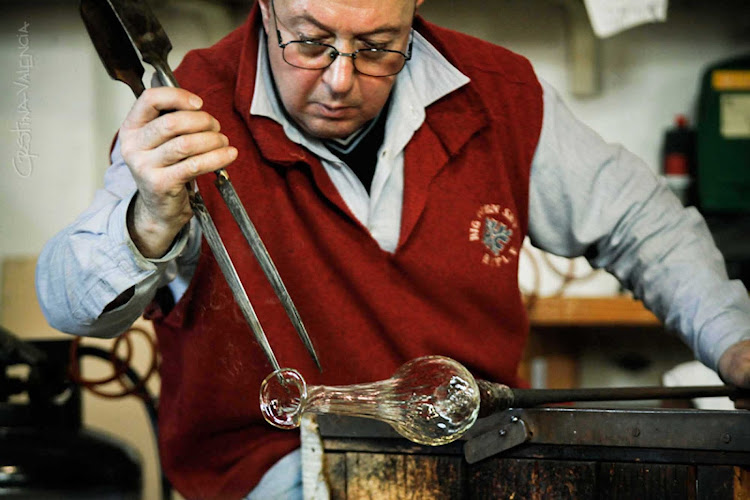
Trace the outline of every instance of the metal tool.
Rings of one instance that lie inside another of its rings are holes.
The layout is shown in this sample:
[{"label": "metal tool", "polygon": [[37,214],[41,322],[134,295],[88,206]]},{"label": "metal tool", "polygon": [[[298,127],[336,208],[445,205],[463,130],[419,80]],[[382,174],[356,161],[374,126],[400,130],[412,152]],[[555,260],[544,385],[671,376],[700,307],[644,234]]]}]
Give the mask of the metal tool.
[{"label": "metal tool", "polygon": [[[81,0],[80,11],[90,37],[105,67],[112,78],[126,83],[138,98],[145,89],[142,82],[144,71],[138,55],[155,69],[156,77],[162,86],[179,87],[166,59],[172,47],[166,34],[145,0]],[[216,170],[215,184],[279,299],[297,332],[318,368],[322,371],[319,359],[298,312],[267,250],[243,206],[225,170]],[[187,186],[191,206],[206,239],[233,294],[259,345],[275,370],[280,368],[277,360],[231,260],[200,194],[193,183]]]},{"label": "metal tool", "polygon": [[497,412],[506,410],[510,408],[527,408],[546,404],[572,402],[615,401],[662,399],[690,399],[702,397],[729,397],[735,399],[741,399],[750,397],[750,391],[732,386],[643,387],[597,388],[556,389],[517,389],[483,380],[477,380],[481,395],[480,412],[480,417],[485,417]]}]

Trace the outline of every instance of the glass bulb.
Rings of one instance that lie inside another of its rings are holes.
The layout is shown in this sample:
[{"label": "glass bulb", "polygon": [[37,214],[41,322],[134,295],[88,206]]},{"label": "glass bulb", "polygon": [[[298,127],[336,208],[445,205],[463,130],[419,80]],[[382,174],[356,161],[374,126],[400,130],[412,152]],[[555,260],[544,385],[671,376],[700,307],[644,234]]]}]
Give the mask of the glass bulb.
[{"label": "glass bulb", "polygon": [[416,443],[435,446],[449,443],[459,438],[473,425],[479,412],[480,394],[476,381],[466,368],[450,358],[439,356],[426,356],[409,361],[396,371],[392,377],[384,381],[343,386],[307,386],[300,373],[292,369],[284,369],[273,372],[262,383],[260,397],[261,410],[266,420],[274,426],[284,429],[291,429],[299,426],[302,414],[308,412],[318,414],[335,414],[371,418],[390,424],[398,433]]}]

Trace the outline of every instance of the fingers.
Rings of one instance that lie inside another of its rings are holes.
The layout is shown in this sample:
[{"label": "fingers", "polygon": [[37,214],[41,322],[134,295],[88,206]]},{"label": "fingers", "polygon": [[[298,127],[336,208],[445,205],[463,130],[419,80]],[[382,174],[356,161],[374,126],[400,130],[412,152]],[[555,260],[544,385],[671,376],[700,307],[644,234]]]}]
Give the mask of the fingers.
[{"label": "fingers", "polygon": [[171,139],[179,136],[203,132],[219,132],[220,128],[218,121],[209,114],[200,110],[203,101],[197,96],[183,89],[161,87],[146,90],[136,102],[124,121],[120,131],[125,159],[139,152],[155,149]]},{"label": "fingers", "polygon": [[[131,110],[121,128],[121,151],[126,162],[132,170],[137,183],[155,194],[175,191],[180,185],[202,174],[217,170],[231,163],[237,156],[236,149],[229,147],[227,137],[220,133],[220,123],[208,113],[198,110],[203,103],[197,96],[183,89],[167,88],[147,89],[141,96]],[[160,188],[165,182],[169,183],[164,190]],[[170,172],[158,171],[168,167]],[[168,108],[176,111],[164,113]]]},{"label": "fingers", "polygon": [[200,97],[184,89],[165,87],[158,87],[145,90],[137,100],[126,117],[123,123],[123,127],[127,129],[138,129],[155,119],[163,112],[170,111],[195,111],[200,109],[203,103]]},{"label": "fingers", "polygon": [[[228,141],[224,135],[203,134],[204,140],[191,136],[181,136],[144,156],[142,165],[131,166],[140,188],[148,193],[157,197],[173,197],[182,192],[185,184],[201,175],[215,171],[232,163],[237,157],[237,149],[228,145]],[[188,145],[183,147],[174,147],[171,142],[182,142]],[[171,155],[172,159],[167,162],[163,158]]]},{"label": "fingers", "polygon": [[729,347],[720,357],[718,365],[720,374],[725,381],[736,386],[750,389],[750,338],[736,343]]},{"label": "fingers", "polygon": [[[156,177],[170,185],[180,185],[190,181],[200,175],[212,172],[228,165],[236,159],[237,155],[236,148],[229,146],[229,140],[225,135],[214,132],[203,132],[175,137],[157,148],[143,153],[132,168],[141,177]],[[162,184],[157,179],[155,183]]]},{"label": "fingers", "polygon": [[156,148],[173,138],[184,135],[205,132],[212,132],[217,133],[221,130],[219,122],[205,111],[175,111],[158,117],[139,128],[137,134],[134,138],[134,147],[140,150],[147,150]]},{"label": "fingers", "polygon": [[[729,347],[722,355],[719,361],[719,372],[723,379],[728,383],[750,391],[750,339],[736,343]],[[747,394],[742,395],[735,400],[735,407],[739,409],[750,409],[750,392]]]},{"label": "fingers", "polygon": [[230,146],[212,150],[201,154],[193,155],[163,170],[167,176],[168,175],[176,182],[184,184],[205,173],[213,172],[230,164],[236,159],[238,153],[236,148]]},{"label": "fingers", "polygon": [[152,151],[153,161],[154,167],[163,167],[173,165],[191,156],[198,155],[229,146],[229,140],[225,135],[217,132],[200,132],[187,135],[181,135],[174,138],[161,145]]}]

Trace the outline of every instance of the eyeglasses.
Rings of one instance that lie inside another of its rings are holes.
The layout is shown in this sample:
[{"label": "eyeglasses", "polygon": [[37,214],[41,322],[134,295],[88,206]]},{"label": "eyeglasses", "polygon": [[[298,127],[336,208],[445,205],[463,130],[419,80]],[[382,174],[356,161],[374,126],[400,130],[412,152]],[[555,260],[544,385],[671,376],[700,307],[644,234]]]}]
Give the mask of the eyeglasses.
[{"label": "eyeglasses", "polygon": [[385,77],[397,74],[403,69],[412,54],[413,35],[411,36],[406,54],[395,50],[371,48],[358,49],[351,53],[340,52],[333,45],[307,40],[295,40],[284,43],[282,40],[273,0],[271,3],[273,11],[275,28],[278,40],[278,45],[282,50],[282,56],[285,62],[297,68],[313,70],[321,70],[327,68],[340,56],[351,58],[355,69],[361,74],[376,77]]}]

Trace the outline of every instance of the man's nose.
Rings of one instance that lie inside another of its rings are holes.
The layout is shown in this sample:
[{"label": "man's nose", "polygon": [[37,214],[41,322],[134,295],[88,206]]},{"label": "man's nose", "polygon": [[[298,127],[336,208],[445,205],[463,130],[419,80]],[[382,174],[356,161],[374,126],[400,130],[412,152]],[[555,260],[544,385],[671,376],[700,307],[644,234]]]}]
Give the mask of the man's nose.
[{"label": "man's nose", "polygon": [[330,66],[324,72],[323,78],[325,83],[331,90],[334,94],[344,94],[349,92],[353,86],[356,70],[354,66],[353,54],[339,54]]}]

